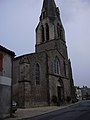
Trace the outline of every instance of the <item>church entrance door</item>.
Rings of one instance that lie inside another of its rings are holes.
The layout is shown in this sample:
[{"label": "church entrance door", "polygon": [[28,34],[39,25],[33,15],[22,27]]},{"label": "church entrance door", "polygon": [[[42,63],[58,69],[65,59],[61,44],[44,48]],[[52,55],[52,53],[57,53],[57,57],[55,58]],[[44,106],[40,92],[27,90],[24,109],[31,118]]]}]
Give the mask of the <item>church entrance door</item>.
[{"label": "church entrance door", "polygon": [[57,89],[58,101],[61,101],[61,87],[59,86],[57,86]]}]

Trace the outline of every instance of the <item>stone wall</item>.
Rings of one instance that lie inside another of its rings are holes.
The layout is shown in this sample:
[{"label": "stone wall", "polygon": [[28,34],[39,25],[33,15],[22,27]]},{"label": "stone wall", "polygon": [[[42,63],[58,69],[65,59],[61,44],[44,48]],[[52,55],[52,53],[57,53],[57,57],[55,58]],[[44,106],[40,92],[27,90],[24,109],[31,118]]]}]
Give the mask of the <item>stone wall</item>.
[{"label": "stone wall", "polygon": [[[19,57],[21,58],[15,58],[15,63],[13,64],[16,64],[17,73],[16,77],[14,77],[14,82],[12,83],[16,83],[18,82],[17,86],[20,86],[16,88],[18,88],[18,92],[17,93],[18,99],[14,97],[17,100],[19,108],[20,107],[25,107],[23,108],[28,107],[39,106],[43,106],[44,104],[46,105],[48,104],[48,100],[47,91],[48,93],[47,86],[47,79],[46,75],[47,77],[46,62],[46,53],[42,52],[43,53],[31,54]],[[40,66],[40,83],[38,86],[36,83],[36,77],[35,73],[36,75],[35,69],[37,62]],[[27,71],[27,63],[29,67]],[[14,76],[15,76],[15,73],[16,69],[14,72]],[[25,71],[22,72],[22,70],[23,70]],[[28,64],[27,62],[28,60]],[[26,74],[26,78],[25,76]],[[22,99],[22,103],[21,101]],[[21,71],[21,74],[20,72]],[[15,87],[15,84],[14,85]]]},{"label": "stone wall", "polygon": [[11,105],[11,87],[6,85],[0,85],[0,117],[1,119],[6,117],[10,116],[10,111],[11,107],[10,109]]}]

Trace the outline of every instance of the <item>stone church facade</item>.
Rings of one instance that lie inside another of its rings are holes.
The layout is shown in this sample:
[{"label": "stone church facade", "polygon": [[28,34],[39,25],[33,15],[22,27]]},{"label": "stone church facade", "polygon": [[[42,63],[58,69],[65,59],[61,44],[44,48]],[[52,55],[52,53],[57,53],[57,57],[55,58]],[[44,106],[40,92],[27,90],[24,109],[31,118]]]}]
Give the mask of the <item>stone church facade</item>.
[{"label": "stone church facade", "polygon": [[54,1],[55,0],[44,0],[43,2],[43,6],[41,11],[40,20],[36,29],[36,38],[35,53],[27,54],[17,57],[14,60],[13,79],[13,85],[14,87],[13,92],[14,96],[13,97],[17,102],[19,107],[23,108],[39,106],[43,106],[52,105],[54,101],[55,103],[56,101],[59,105],[60,104],[66,100],[68,96],[72,98],[73,100],[73,86],[74,88],[73,82],[71,65],[70,60],[68,57],[67,48],[65,38],[65,33],[60,17],[59,9],[56,5]]}]

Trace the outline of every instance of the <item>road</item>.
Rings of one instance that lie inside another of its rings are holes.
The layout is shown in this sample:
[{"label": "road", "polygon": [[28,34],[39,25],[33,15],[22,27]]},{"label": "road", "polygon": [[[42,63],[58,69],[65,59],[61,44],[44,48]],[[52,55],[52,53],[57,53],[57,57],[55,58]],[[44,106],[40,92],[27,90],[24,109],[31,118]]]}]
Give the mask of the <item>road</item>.
[{"label": "road", "polygon": [[42,115],[36,117],[23,119],[24,120],[90,120],[90,102],[88,99],[87,101],[83,101],[79,103],[72,106],[68,107],[64,109],[59,110],[52,112]]}]

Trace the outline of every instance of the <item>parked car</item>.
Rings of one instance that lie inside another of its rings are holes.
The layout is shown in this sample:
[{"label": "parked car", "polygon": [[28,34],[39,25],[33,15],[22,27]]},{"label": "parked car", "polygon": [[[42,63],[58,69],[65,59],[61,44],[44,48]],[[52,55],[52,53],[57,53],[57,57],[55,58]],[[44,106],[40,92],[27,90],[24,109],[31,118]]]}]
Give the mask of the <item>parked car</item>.
[{"label": "parked car", "polygon": [[17,112],[17,103],[14,101],[12,101],[12,111],[14,114],[16,110]]}]

